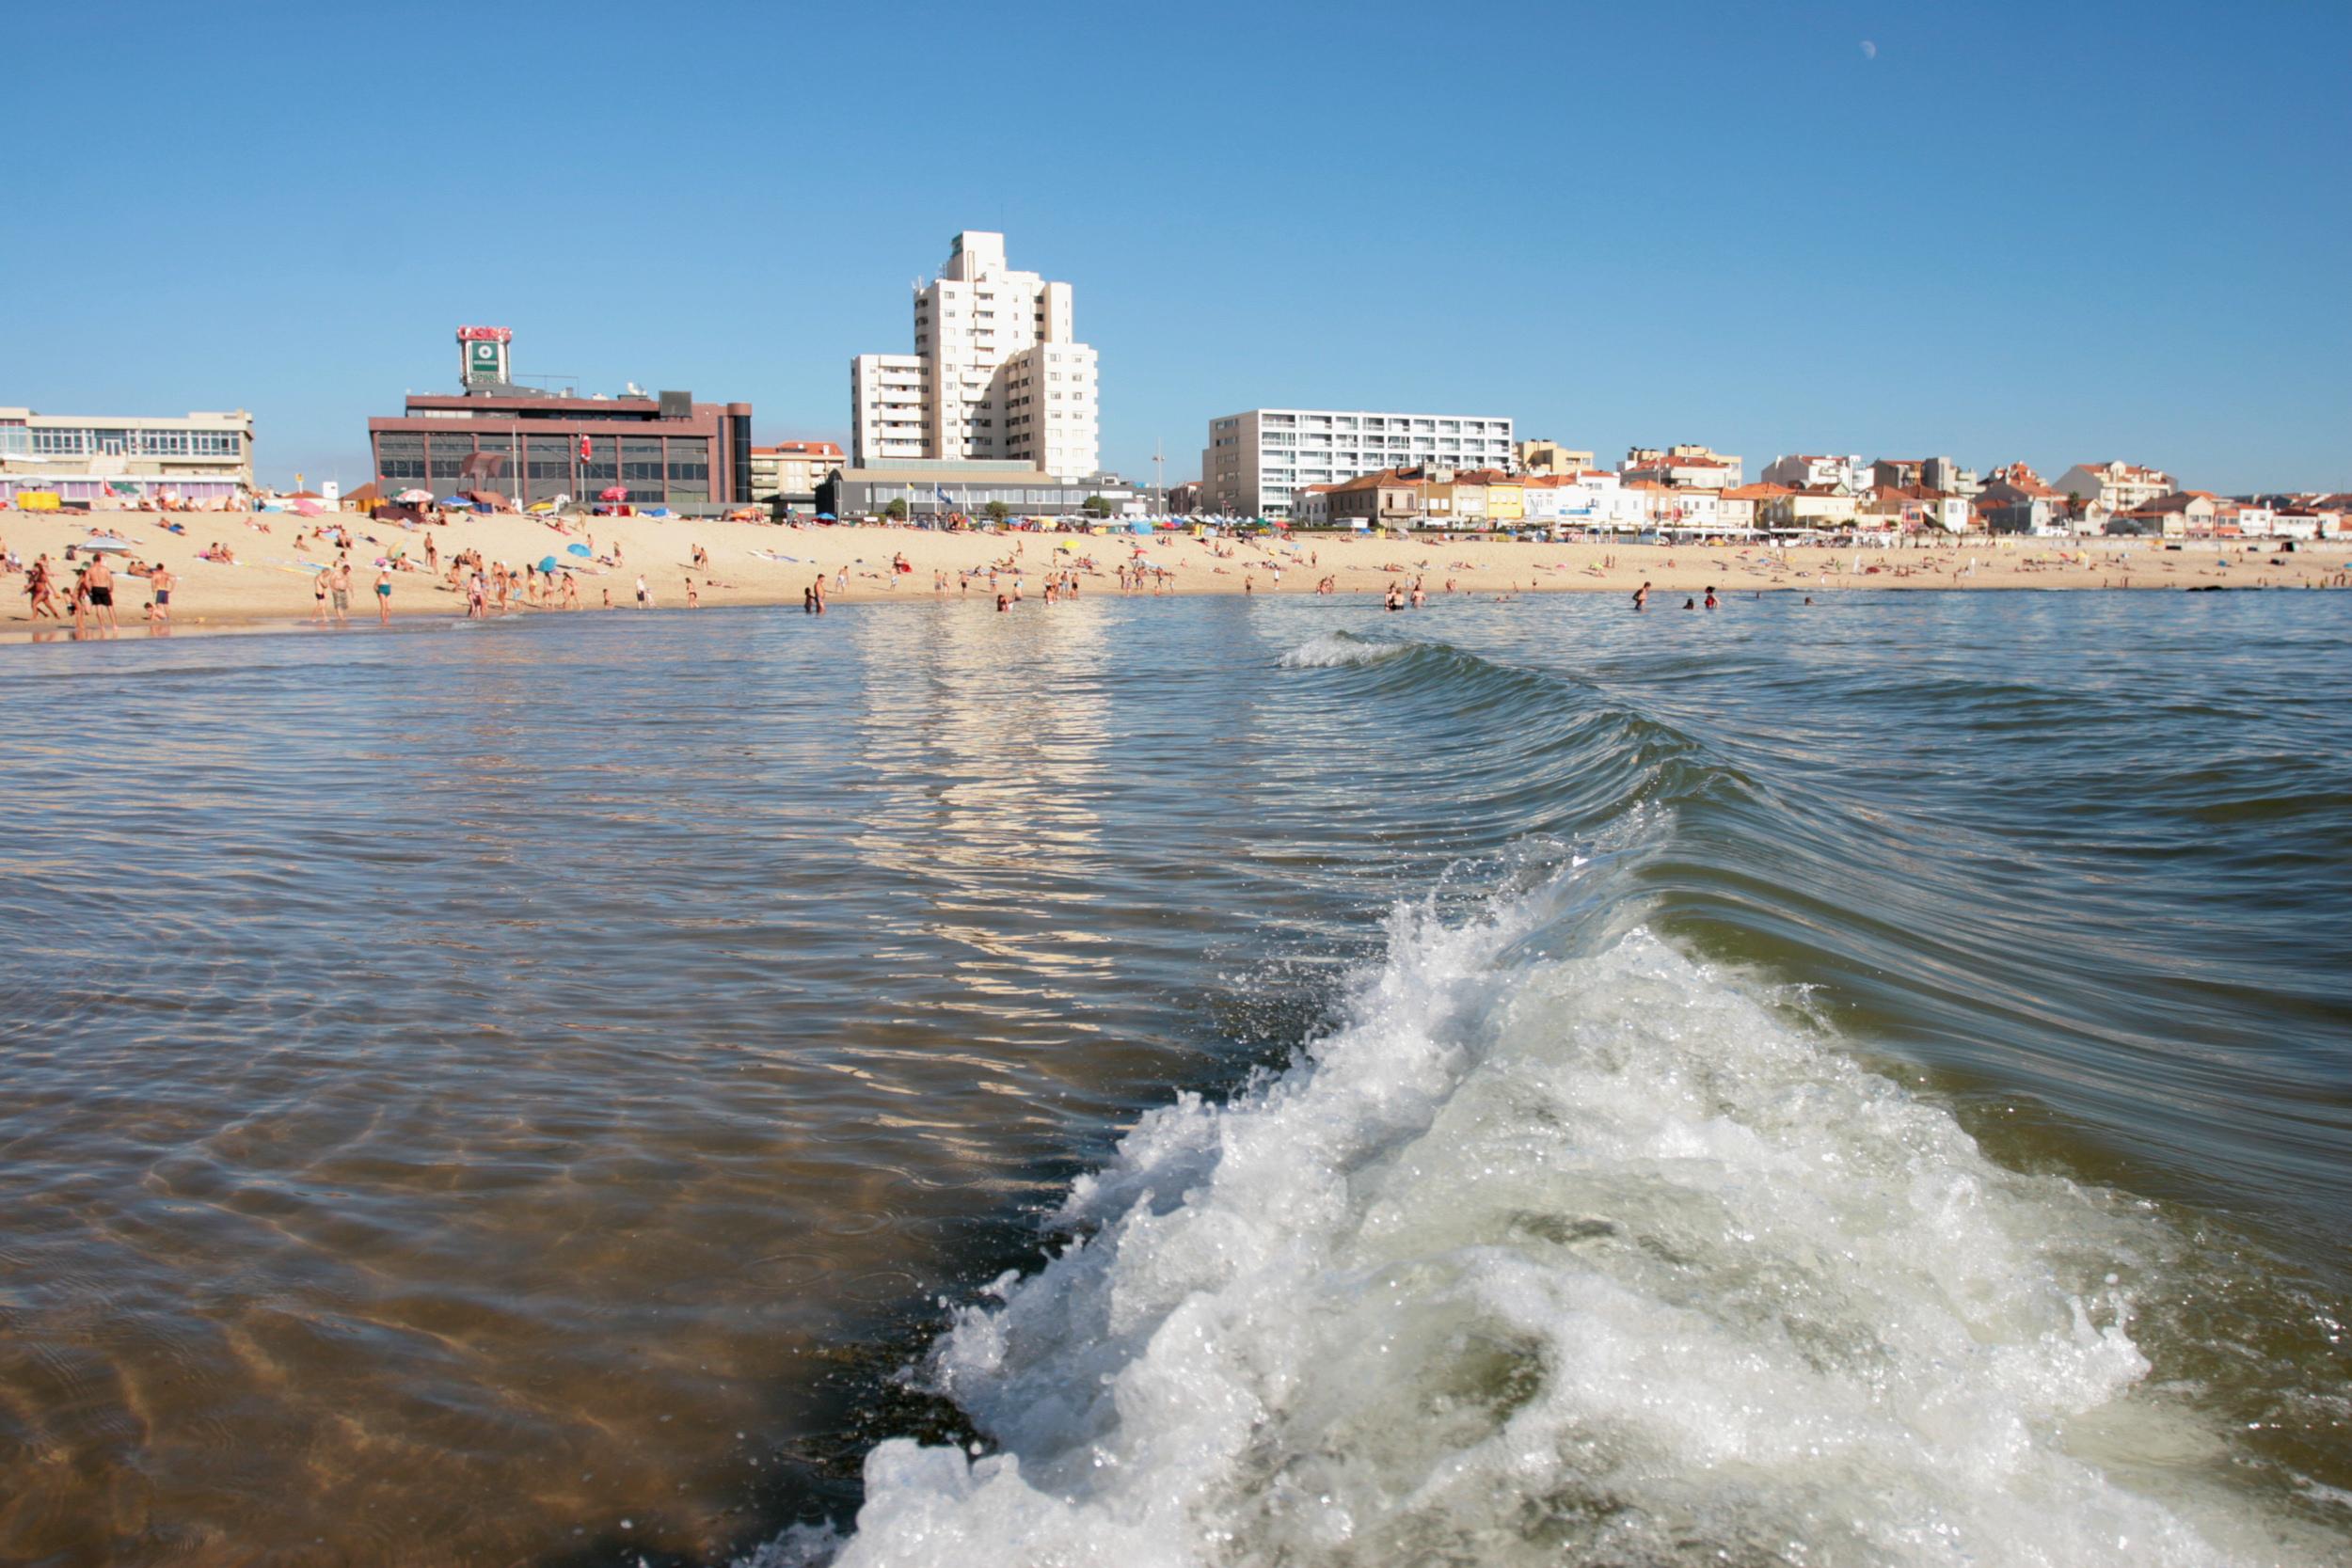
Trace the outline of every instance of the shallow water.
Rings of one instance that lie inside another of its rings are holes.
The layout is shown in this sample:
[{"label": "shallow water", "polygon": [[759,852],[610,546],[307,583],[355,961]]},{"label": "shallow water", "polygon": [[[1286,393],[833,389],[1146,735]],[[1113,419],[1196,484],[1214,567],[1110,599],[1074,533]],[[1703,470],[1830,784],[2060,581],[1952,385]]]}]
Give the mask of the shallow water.
[{"label": "shallow water", "polygon": [[[8,1045],[0,1056],[0,1561],[450,1563],[724,1560],[800,1519],[867,1517],[847,1561],[1009,1560],[1015,1538],[1147,1562],[1274,1561],[2323,1561],[2352,1544],[2344,1215],[2352,1169],[2352,1007],[2342,992],[2352,846],[2352,628],[2336,595],[1974,594],[1734,601],[1711,616],[1572,596],[1383,616],[1362,601],[1089,598],[1001,617],[966,604],[652,616],[14,651],[5,779]],[[978,1446],[983,1460],[891,1444],[898,1433]]]}]

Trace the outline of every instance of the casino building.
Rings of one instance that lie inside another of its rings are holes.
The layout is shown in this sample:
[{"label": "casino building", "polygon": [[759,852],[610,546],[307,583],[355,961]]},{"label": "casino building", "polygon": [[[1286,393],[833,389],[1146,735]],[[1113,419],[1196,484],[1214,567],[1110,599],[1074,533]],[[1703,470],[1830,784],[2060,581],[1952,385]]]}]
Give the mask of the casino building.
[{"label": "casino building", "polygon": [[617,486],[635,506],[665,505],[684,513],[712,513],[753,502],[751,404],[697,403],[684,391],[581,396],[518,386],[512,379],[508,355],[513,334],[506,328],[470,326],[458,329],[463,392],[453,395],[410,394],[400,417],[370,419],[369,432],[376,482],[387,496],[420,487],[440,498],[462,491],[493,492],[527,504],[562,499],[592,502]]}]

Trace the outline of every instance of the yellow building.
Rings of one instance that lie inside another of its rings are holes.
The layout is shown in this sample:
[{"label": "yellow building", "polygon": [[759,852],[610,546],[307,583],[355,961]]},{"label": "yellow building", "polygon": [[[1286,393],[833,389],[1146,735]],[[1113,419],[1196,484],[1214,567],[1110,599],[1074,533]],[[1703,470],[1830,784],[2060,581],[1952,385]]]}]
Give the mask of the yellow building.
[{"label": "yellow building", "polygon": [[1525,489],[1523,483],[1516,480],[1502,479],[1488,481],[1486,484],[1486,515],[1491,524],[1516,524],[1523,520],[1525,515]]}]

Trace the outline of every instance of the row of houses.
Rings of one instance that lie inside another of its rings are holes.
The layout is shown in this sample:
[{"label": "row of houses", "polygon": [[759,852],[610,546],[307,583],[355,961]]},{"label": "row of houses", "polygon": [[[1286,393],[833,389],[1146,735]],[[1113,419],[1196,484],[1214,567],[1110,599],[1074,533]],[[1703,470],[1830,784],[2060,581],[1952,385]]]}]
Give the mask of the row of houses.
[{"label": "row of houses", "polygon": [[1571,467],[1549,472],[1491,468],[1394,467],[1298,490],[1292,520],[1302,526],[1476,531],[1527,528],[1727,534],[1912,533],[2136,534],[2176,538],[2336,537],[2344,532],[2352,497],[2221,498],[2205,491],[2181,491],[2170,474],[2123,462],[2076,465],[2049,485],[2023,462],[1995,468],[1986,480],[1941,456],[1915,460],[1798,454],[1775,458],[1756,483],[1743,483],[1741,459],[1688,444],[1667,449],[1632,449],[1616,470]]}]

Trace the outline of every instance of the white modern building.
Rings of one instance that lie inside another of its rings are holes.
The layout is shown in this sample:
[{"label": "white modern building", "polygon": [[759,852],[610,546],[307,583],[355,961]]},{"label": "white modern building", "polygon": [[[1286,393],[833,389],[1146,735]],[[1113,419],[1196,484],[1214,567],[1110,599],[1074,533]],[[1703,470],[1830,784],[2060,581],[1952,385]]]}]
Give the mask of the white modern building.
[{"label": "white modern building", "polygon": [[0,407],[0,504],[11,503],[19,494],[54,494],[62,501],[167,499],[180,504],[216,505],[249,495],[253,488],[253,420],[249,412],[192,413],[183,418],[56,416],[22,407]]},{"label": "white modern building", "polygon": [[1002,233],[966,231],[958,234],[937,277],[913,292],[914,354],[858,356],[851,363],[852,466],[863,468],[910,461],[1022,462],[1058,478],[1080,480],[1099,472],[1099,389],[1095,350],[1075,340],[1072,285],[1009,269]]},{"label": "white modern building", "polygon": [[1202,510],[1227,515],[1289,517],[1301,487],[1403,467],[1510,470],[1514,457],[1513,420],[1504,417],[1389,413],[1353,410],[1255,409],[1210,420],[1209,442],[1202,454]]}]

